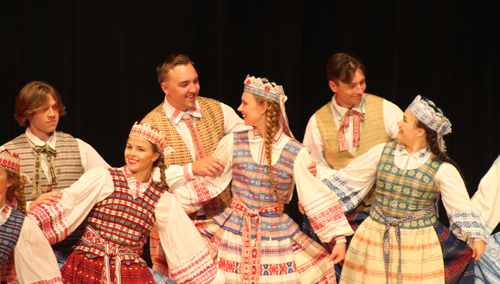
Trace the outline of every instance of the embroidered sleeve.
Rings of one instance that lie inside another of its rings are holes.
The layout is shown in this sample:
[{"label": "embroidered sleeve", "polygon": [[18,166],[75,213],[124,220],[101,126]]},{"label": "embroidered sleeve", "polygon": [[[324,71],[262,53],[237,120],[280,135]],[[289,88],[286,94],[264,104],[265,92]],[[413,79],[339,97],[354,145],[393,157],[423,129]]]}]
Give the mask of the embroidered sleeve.
[{"label": "embroidered sleeve", "polygon": [[156,220],[155,224],[158,230],[161,242],[171,273],[172,279],[179,283],[218,283],[217,281],[225,282],[221,277],[217,267],[213,261],[209,252],[200,234],[191,221],[183,211],[180,205],[172,194],[165,192],[159,201],[155,210]]},{"label": "embroidered sleeve", "polygon": [[450,229],[459,239],[466,240],[468,235],[469,238],[480,239],[487,243],[485,233],[481,222],[480,221],[478,213],[474,210],[462,210],[458,211],[455,211],[451,213],[447,213],[450,221]]},{"label": "embroidered sleeve", "polygon": [[53,200],[51,205],[42,204],[31,210],[28,216],[34,221],[42,231],[48,241],[52,245],[57,243],[63,240],[72,233],[70,229],[70,225],[66,218],[63,207],[60,202],[53,202]]}]

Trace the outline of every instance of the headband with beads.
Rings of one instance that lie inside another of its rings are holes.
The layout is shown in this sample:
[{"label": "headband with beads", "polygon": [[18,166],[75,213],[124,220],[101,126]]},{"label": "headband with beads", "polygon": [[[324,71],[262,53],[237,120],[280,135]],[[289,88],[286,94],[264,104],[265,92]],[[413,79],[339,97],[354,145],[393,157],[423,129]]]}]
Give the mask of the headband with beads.
[{"label": "headband with beads", "polygon": [[448,118],[445,117],[441,109],[436,106],[432,101],[423,96],[417,95],[413,102],[410,104],[409,109],[416,118],[432,130],[436,131],[440,150],[443,152],[445,151],[445,146],[443,136],[451,132],[451,123]]},{"label": "headband with beads", "polygon": [[168,155],[175,151],[172,147],[167,145],[164,133],[151,126],[147,123],[141,123],[135,122],[130,132],[129,136],[138,136],[144,138],[152,143],[160,152],[164,153],[164,155]]},{"label": "headband with beads", "polygon": [[294,137],[290,129],[286,113],[285,105],[284,105],[288,98],[284,93],[283,87],[273,82],[269,82],[268,78],[261,78],[248,75],[244,81],[244,91],[247,92],[270,99],[271,100],[280,104],[280,119],[279,123],[285,133],[290,137]]}]

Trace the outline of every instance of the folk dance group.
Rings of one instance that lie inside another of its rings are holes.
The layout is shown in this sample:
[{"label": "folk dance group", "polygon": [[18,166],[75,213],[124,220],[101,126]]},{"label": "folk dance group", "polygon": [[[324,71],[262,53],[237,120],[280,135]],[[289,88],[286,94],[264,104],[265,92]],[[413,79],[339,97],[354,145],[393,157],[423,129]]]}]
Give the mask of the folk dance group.
[{"label": "folk dance group", "polygon": [[[490,235],[500,220],[496,198],[500,189],[500,157],[484,178],[471,202],[458,166],[446,155],[443,136],[451,132],[451,123],[431,100],[418,95],[404,113],[394,104],[375,95],[365,94],[365,69],[360,60],[339,52],[328,59],[326,68],[331,90],[335,93],[330,101],[312,116],[307,127],[303,145],[292,137],[284,105],[287,99],[283,87],[263,78],[246,76],[239,109],[243,120],[227,105],[198,95],[200,86],[194,64],[186,55],[171,56],[157,68],[159,82],[166,99],[140,122],[133,125],[124,149],[125,166],[111,168],[90,145],[56,129],[60,116],[66,114],[58,92],[46,82],[35,81],[26,85],[17,97],[15,117],[27,132],[0,147],[0,273],[2,281],[28,283],[335,283],[490,283],[500,280],[498,256],[500,237]],[[299,209],[305,214],[303,230],[284,212],[284,204],[290,202],[295,185],[300,202]],[[450,228],[444,227],[437,219],[437,202],[441,198],[450,219]],[[153,265],[150,269],[141,255],[149,237]]]}]

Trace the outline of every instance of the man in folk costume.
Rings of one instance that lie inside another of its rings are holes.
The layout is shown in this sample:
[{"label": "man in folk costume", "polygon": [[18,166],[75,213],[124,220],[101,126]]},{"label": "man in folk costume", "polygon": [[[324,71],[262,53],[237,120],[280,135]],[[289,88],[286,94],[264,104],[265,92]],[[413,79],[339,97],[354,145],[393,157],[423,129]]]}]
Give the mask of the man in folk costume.
[{"label": "man in folk costume", "polygon": [[[190,180],[196,175],[201,175],[214,177],[220,175],[225,165],[218,159],[211,156],[220,141],[226,134],[247,129],[242,120],[232,108],[216,100],[198,96],[200,89],[199,78],[193,63],[187,55],[171,55],[157,67],[158,80],[165,95],[164,101],[147,115],[143,118],[142,123],[147,123],[165,133],[168,138],[168,143],[176,150],[169,156],[165,156],[165,163],[167,168],[166,177],[169,185],[180,179]],[[202,208],[197,214],[201,218],[211,218],[229,205],[231,198],[230,188],[228,187],[225,192]],[[156,229],[151,232],[151,245],[150,250],[154,270],[165,275],[167,271],[166,262]],[[179,176],[178,172],[184,173]]]},{"label": "man in folk costume", "polygon": [[[28,175],[33,182],[25,186],[25,194],[28,205],[28,211],[41,204],[50,204],[50,201],[57,201],[61,194],[61,190],[70,186],[79,179],[82,174],[91,169],[99,167],[110,167],[102,158],[89,144],[66,133],[56,130],[60,117],[66,114],[65,107],[57,90],[48,83],[41,81],[32,81],[23,87],[16,99],[15,117],[20,126],[26,126],[26,132],[0,147],[0,151],[6,149],[19,155],[21,159],[21,171]],[[79,240],[85,227],[81,226],[75,233],[62,242],[51,247],[65,258],[69,255],[71,247]]]},{"label": "man in folk costume", "polygon": [[[397,122],[401,120],[403,114],[400,108],[391,102],[374,95],[365,93],[366,86],[365,67],[359,59],[344,53],[338,53],[333,55],[327,60],[326,69],[330,88],[334,93],[332,100],[318,110],[309,120],[304,137],[304,144],[311,152],[311,158],[317,163],[318,178],[323,179],[331,175],[337,170],[344,168],[350,161],[363,154],[374,145],[395,139],[398,132]],[[354,230],[368,215],[374,196],[374,187],[354,212],[346,216]],[[312,232],[307,216],[304,215],[304,232],[315,239],[319,240]]]}]

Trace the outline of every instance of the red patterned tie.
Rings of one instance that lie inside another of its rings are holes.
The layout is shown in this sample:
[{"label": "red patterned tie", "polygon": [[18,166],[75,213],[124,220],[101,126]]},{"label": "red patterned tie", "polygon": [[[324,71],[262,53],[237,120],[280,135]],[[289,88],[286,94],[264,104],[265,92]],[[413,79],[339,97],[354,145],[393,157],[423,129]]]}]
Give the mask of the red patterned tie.
[{"label": "red patterned tie", "polygon": [[338,132],[339,134],[339,153],[347,150],[344,131],[349,125],[350,121],[350,116],[354,116],[353,142],[354,147],[359,147],[360,133],[360,123],[364,121],[364,114],[351,109],[343,115]]},{"label": "red patterned tie", "polygon": [[201,159],[207,156],[206,155],[206,154],[203,144],[199,135],[194,125],[192,116],[189,115],[189,118],[183,118],[184,122],[185,121],[191,135],[196,154],[197,159]]}]

